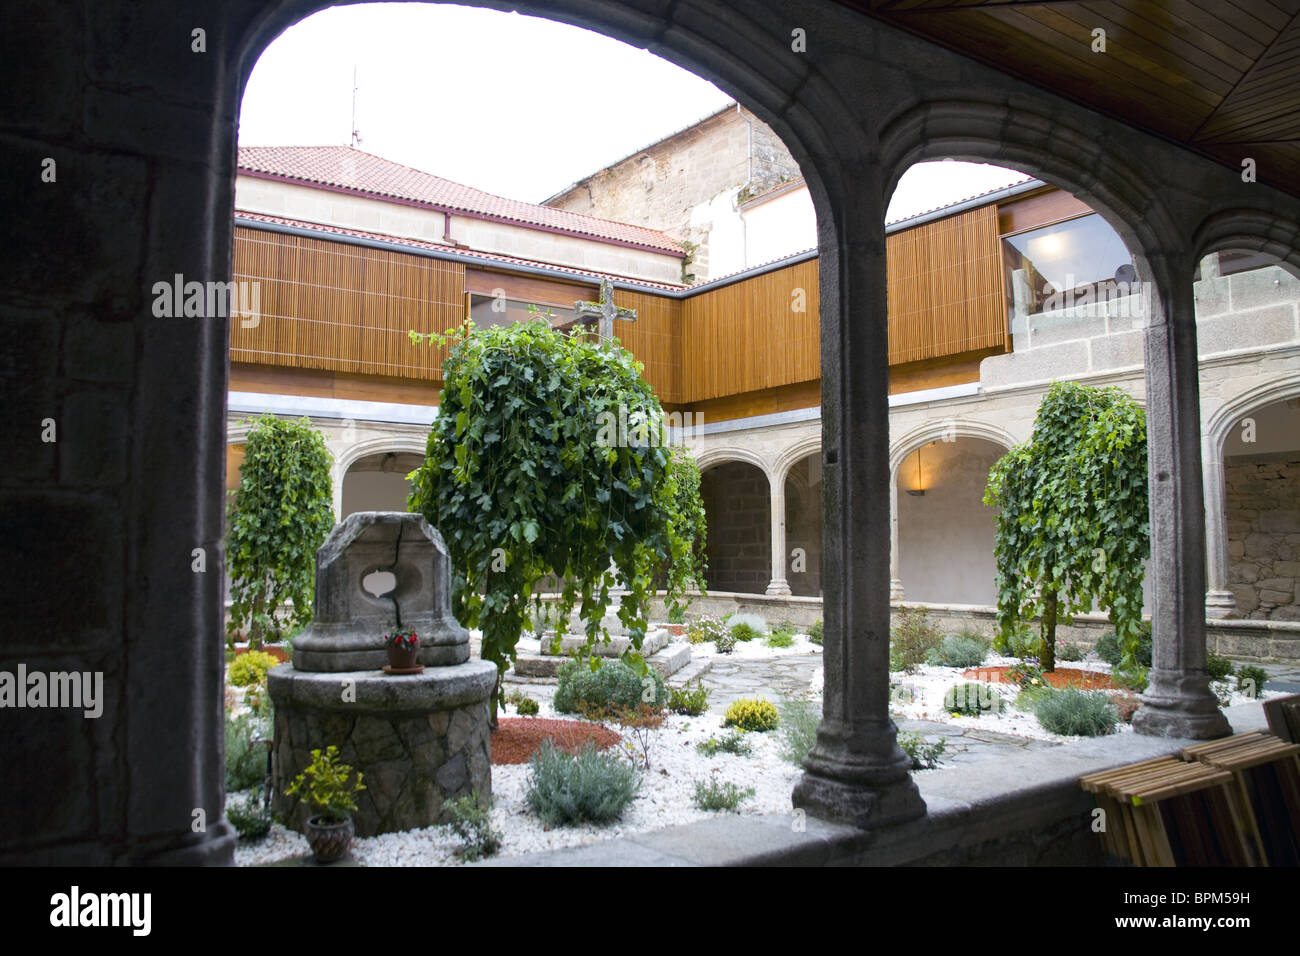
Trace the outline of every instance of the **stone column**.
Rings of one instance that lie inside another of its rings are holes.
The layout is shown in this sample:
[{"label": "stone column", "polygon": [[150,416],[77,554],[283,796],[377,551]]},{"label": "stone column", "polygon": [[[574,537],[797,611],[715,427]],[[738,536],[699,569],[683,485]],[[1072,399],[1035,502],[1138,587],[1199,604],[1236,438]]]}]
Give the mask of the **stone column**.
[{"label": "stone column", "polygon": [[1138,733],[1209,740],[1232,733],[1209,687],[1206,669],[1205,601],[1206,585],[1205,515],[1200,448],[1199,377],[1191,262],[1157,262],[1173,280],[1158,284],[1158,295],[1147,291],[1144,298],[1148,310],[1145,343],[1153,595],[1153,660],[1149,685],[1133,723]]},{"label": "stone column", "polygon": [[346,469],[340,466],[336,460],[331,466],[332,498],[332,506],[334,518],[336,524],[342,521],[343,493],[343,484],[346,473]]},{"label": "stone column", "polygon": [[1205,612],[1207,618],[1222,619],[1236,616],[1236,594],[1228,588],[1229,555],[1226,528],[1226,508],[1223,465],[1220,449],[1215,447],[1215,436],[1206,436],[1203,448],[1203,484],[1205,499],[1205,516],[1207,563],[1207,585]]},{"label": "stone column", "polygon": [[884,211],[879,163],[867,156],[854,166],[854,188],[831,200],[838,205],[835,226],[823,225],[820,238],[823,491],[824,707],[816,744],[804,762],[805,772],[793,792],[793,804],[814,815],[866,828],[906,821],[924,815],[926,808],[909,773],[910,761],[898,746],[889,710],[889,440]]},{"label": "stone column", "polygon": [[891,471],[889,500],[890,508],[890,602],[898,602],[904,600],[904,588],[900,576],[900,555],[898,521],[898,503],[897,470]]},{"label": "stone column", "polygon": [[765,593],[769,595],[790,595],[792,592],[786,577],[786,535],[785,514],[786,510],[784,477],[769,475],[771,546],[771,563],[772,577]]}]

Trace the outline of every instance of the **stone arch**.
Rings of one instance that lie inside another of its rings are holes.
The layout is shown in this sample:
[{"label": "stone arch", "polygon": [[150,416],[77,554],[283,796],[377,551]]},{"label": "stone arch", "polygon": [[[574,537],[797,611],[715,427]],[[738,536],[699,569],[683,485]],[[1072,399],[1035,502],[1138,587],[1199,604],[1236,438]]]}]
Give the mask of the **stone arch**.
[{"label": "stone arch", "polygon": [[791,468],[805,458],[811,455],[820,453],[822,446],[822,440],[820,434],[800,439],[781,451],[772,464],[771,476],[774,481],[784,482],[788,476]]},{"label": "stone arch", "polygon": [[770,473],[758,455],[738,455],[714,456],[706,466],[701,466],[701,497],[706,511],[708,568],[706,579],[709,591],[765,593],[771,580],[772,559],[771,544],[772,489]]},{"label": "stone arch", "polygon": [[890,475],[896,476],[899,465],[918,447],[951,435],[956,438],[977,438],[1000,445],[1008,451],[1018,442],[1007,430],[995,425],[971,419],[953,419],[948,421],[927,422],[911,430],[892,443],[889,461]]},{"label": "stone arch", "polygon": [[811,438],[793,445],[782,454],[777,466],[780,495],[773,498],[781,509],[783,520],[779,528],[774,528],[774,557],[774,583],[786,582],[790,594],[812,597],[820,596],[822,588],[821,573],[824,554],[824,494],[820,438]]},{"label": "stone arch", "polygon": [[1218,211],[1206,217],[1193,233],[1193,248],[1197,261],[1210,253],[1232,249],[1245,249],[1268,254],[1277,258],[1280,266],[1294,276],[1300,279],[1300,225],[1293,221],[1289,221],[1268,210],[1239,207]]},{"label": "stone arch", "polygon": [[773,469],[763,457],[755,452],[742,446],[723,446],[709,448],[701,451],[696,457],[696,463],[701,473],[716,466],[731,461],[743,462],[755,466],[771,481]]}]

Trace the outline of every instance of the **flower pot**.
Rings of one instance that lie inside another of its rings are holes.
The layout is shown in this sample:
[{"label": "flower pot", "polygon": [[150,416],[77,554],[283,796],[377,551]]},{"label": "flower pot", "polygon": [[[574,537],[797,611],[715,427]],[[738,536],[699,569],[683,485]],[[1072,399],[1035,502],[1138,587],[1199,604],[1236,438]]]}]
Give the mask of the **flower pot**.
[{"label": "flower pot", "polygon": [[320,863],[328,863],[335,862],[347,856],[355,833],[354,824],[350,817],[337,822],[324,817],[310,817],[305,825],[304,833],[313,852],[315,860]]},{"label": "flower pot", "polygon": [[391,643],[387,645],[387,651],[389,667],[394,671],[413,669],[418,665],[418,658],[420,646],[418,639],[412,644],[400,646]]}]

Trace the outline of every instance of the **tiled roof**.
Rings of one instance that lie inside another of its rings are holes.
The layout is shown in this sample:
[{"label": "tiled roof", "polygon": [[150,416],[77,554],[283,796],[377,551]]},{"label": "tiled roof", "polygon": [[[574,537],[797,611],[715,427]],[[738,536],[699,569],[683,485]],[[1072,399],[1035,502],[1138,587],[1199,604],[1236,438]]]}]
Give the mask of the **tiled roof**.
[{"label": "tiled roof", "polygon": [[657,290],[676,292],[683,290],[684,286],[664,283],[510,256],[471,250],[463,247],[454,247],[441,243],[389,235],[380,233],[315,223],[275,216],[235,210],[236,224],[243,222],[273,224],[338,236],[344,236],[434,251],[455,258],[470,258],[507,267],[512,265],[543,269],[561,275],[589,278],[596,282],[607,278],[617,282]]},{"label": "tiled roof", "polygon": [[530,226],[684,257],[685,251],[672,236],[657,230],[606,220],[564,210],[503,198],[346,146],[275,146],[238,148],[238,169],[244,173],[300,181],[378,197]]}]

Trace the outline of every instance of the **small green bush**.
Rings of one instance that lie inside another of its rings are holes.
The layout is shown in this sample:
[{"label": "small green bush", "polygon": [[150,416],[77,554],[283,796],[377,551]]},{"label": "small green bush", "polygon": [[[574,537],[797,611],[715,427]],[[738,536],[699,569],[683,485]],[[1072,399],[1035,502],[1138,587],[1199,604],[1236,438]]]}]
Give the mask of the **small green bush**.
[{"label": "small green bush", "polygon": [[262,801],[255,799],[241,800],[237,799],[226,805],[226,817],[244,840],[260,840],[268,834],[272,824],[271,814]]},{"label": "small green bush", "polygon": [[743,801],[753,796],[756,792],[753,787],[741,788],[730,782],[719,783],[715,778],[711,778],[707,782],[696,780],[695,785],[694,803],[697,808],[707,811],[724,811],[735,812]]},{"label": "small green bush", "polygon": [[540,708],[539,702],[527,696],[521,696],[515,702],[516,710],[519,715],[524,716],[534,716],[538,715]]},{"label": "small green bush", "polygon": [[758,637],[759,633],[752,626],[744,622],[733,624],[730,628],[730,636],[737,642],[748,642]]},{"label": "small green bush", "polygon": [[734,732],[720,737],[713,736],[696,744],[696,751],[707,757],[712,757],[720,753],[726,753],[738,756],[748,756],[752,751],[752,746],[743,733]]},{"label": "small green bush", "polygon": [[1119,721],[1118,711],[1106,694],[1100,691],[1084,691],[1077,688],[1063,688],[1040,699],[1034,710],[1039,721],[1049,732],[1071,736],[1099,736],[1114,733]]},{"label": "small green bush", "polygon": [[[1117,636],[1114,631],[1107,631],[1098,641],[1094,649],[1100,659],[1114,666],[1118,666],[1121,659],[1122,653]],[[1143,621],[1141,627],[1138,648],[1135,657],[1137,663],[1146,668],[1150,668],[1152,661],[1152,633],[1150,621]]]},{"label": "small green bush", "polygon": [[231,684],[241,687],[265,685],[267,671],[280,663],[278,659],[270,654],[262,651],[251,650],[236,657],[228,669],[228,679]]},{"label": "small green bush", "polygon": [[966,668],[975,667],[983,664],[988,655],[990,648],[988,642],[978,634],[959,634],[945,637],[929,657],[931,663],[949,667]]},{"label": "small green bush", "polygon": [[943,638],[941,631],[935,626],[924,609],[903,608],[899,613],[898,621],[891,630],[890,669],[912,672],[925,661],[931,652],[937,649]]},{"label": "small green bush", "polygon": [[637,770],[614,755],[602,753],[589,741],[578,754],[572,755],[556,749],[550,739],[546,739],[530,762],[530,772],[525,799],[529,809],[548,825],[574,825],[588,822],[600,825],[618,819],[640,790],[641,780]]},{"label": "small green bush", "polygon": [[726,617],[727,626],[732,629],[741,624],[747,625],[753,632],[755,636],[763,636],[769,632],[769,627],[761,615],[750,613],[732,613]]},{"label": "small green bush", "polygon": [[242,714],[226,721],[225,730],[226,790],[231,793],[263,785],[267,770],[267,752],[264,745],[254,741],[259,731],[259,721],[250,714]]},{"label": "small green bush", "polygon": [[1075,662],[1082,661],[1084,657],[1084,651],[1082,647],[1073,643],[1064,643],[1058,647],[1056,657],[1060,660],[1066,662]]},{"label": "small green bush", "polygon": [[812,624],[808,631],[808,637],[811,642],[820,646],[823,644],[823,622],[819,620]]},{"label": "small green bush", "polygon": [[737,643],[737,639],[731,632],[727,632],[718,636],[715,640],[715,645],[718,652],[722,654],[732,654]]},{"label": "small green bush", "polygon": [[1029,623],[1018,620],[1009,628],[999,628],[994,637],[993,646],[999,653],[1018,658],[1038,658],[1041,647],[1041,636],[1033,630]]},{"label": "small green bush", "polygon": [[1025,660],[1011,666],[1004,673],[1004,679],[1008,682],[1013,683],[1022,688],[1046,686],[1047,682],[1043,673],[1035,661]]},{"label": "small green bush", "polygon": [[764,699],[741,699],[734,701],[726,711],[723,727],[735,726],[744,731],[765,732],[775,729],[779,722],[779,712],[774,704]]},{"label": "small green bush", "polygon": [[1148,685],[1149,669],[1140,664],[1128,669],[1117,668],[1112,671],[1110,676],[1113,683],[1118,687],[1140,693],[1146,690]]},{"label": "small green bush", "polygon": [[586,711],[613,713],[630,710],[635,712],[643,703],[656,712],[662,712],[668,704],[669,696],[663,678],[656,669],[648,667],[644,676],[638,675],[632,666],[619,659],[598,664],[594,671],[586,661],[574,660],[567,661],[559,668],[554,707],[559,713],[578,713]]},{"label": "small green bush", "polygon": [[481,802],[477,791],[447,804],[446,810],[451,818],[449,826],[464,841],[457,853],[462,859],[471,862],[493,855],[499,850],[503,839],[503,833],[491,826],[490,814],[492,802],[491,797]]},{"label": "small green bush", "polygon": [[1224,656],[1210,652],[1207,653],[1206,668],[1211,680],[1218,681],[1225,680],[1232,675],[1234,668],[1232,661]]},{"label": "small green bush", "polygon": [[929,743],[922,734],[917,733],[899,732],[897,738],[900,746],[912,761],[911,770],[933,769],[939,765],[941,756],[946,749],[946,740],[941,735],[935,743]]},{"label": "small green bush", "polygon": [[950,687],[944,697],[944,708],[947,713],[969,716],[977,716],[996,713],[1000,710],[1001,697],[990,685],[972,682],[968,682]]},{"label": "small green bush", "polygon": [[817,732],[821,718],[821,708],[808,700],[781,698],[779,704],[779,734],[782,758],[799,765],[815,745]]},{"label": "small green bush", "polygon": [[699,716],[707,710],[710,691],[703,687],[702,679],[696,681],[696,685],[693,690],[689,684],[681,688],[672,688],[669,692],[669,710],[674,713],[692,716]]},{"label": "small green bush", "polygon": [[794,643],[794,631],[793,627],[783,626],[773,630],[767,637],[765,642],[767,646],[775,648],[783,648],[792,646]]},{"label": "small green bush", "polygon": [[727,627],[721,619],[713,616],[704,616],[688,625],[686,633],[688,641],[693,644],[697,644],[715,641],[722,635],[727,633]]},{"label": "small green bush", "polygon": [[1238,691],[1256,699],[1261,696],[1265,684],[1269,676],[1264,668],[1254,665],[1242,665],[1236,672],[1236,680]]}]

